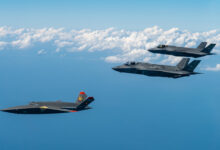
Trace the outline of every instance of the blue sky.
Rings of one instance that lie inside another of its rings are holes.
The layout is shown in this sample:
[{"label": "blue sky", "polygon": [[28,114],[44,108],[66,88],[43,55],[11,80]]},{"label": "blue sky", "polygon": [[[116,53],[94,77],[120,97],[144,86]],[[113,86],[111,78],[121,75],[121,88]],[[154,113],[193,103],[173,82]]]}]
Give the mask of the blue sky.
[{"label": "blue sky", "polygon": [[31,1],[0,1],[0,86],[0,109],[29,103],[30,101],[59,100],[74,102],[79,92],[84,91],[90,96],[95,96],[95,102],[91,104],[94,109],[75,113],[47,115],[18,115],[1,112],[0,117],[1,122],[0,135],[0,150],[20,149],[25,150],[72,149],[85,150],[89,149],[102,150],[122,149],[131,150],[137,149],[142,150],[148,149],[153,150],[196,150],[218,150],[220,146],[219,142],[220,134],[219,84],[220,66],[219,55],[201,58],[202,61],[196,71],[204,73],[186,78],[175,79],[161,78],[119,73],[112,70],[111,68],[128,60],[133,60],[174,65],[178,62],[180,58],[156,55],[148,53],[146,49],[161,43],[195,47],[202,41],[207,41],[211,43],[217,43],[215,51],[218,55],[220,50],[219,11],[218,7],[220,2],[216,1],[162,1],[94,1],[83,0],[78,2],[70,1]]},{"label": "blue sky", "polygon": [[56,0],[52,1],[33,1],[23,0],[19,1],[11,0],[2,0],[0,7],[1,21],[0,25],[6,25],[20,27],[64,27],[80,29],[84,28],[101,29],[111,27],[126,29],[141,29],[157,25],[163,28],[177,27],[194,31],[198,31],[214,29],[219,27],[220,23],[218,16],[220,12],[218,8],[220,2],[216,0],[203,1],[195,0],[176,1],[172,0],[163,1],[163,0],[145,1],[125,0],[121,1],[111,0],[112,1],[104,0],[105,1],[98,0],[92,1],[88,0],[74,1],[67,0],[59,1]]}]

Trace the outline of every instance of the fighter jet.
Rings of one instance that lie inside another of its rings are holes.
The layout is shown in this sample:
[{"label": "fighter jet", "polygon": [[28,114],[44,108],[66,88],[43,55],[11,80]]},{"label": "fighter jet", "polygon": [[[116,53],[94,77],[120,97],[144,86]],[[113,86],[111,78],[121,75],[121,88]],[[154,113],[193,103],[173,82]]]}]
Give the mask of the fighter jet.
[{"label": "fighter jet", "polygon": [[200,60],[194,60],[190,63],[189,64],[190,59],[188,58],[184,58],[175,66],[160,65],[147,63],[137,62],[130,62],[126,63],[123,65],[112,68],[114,70],[120,72],[129,73],[140,74],[150,76],[168,77],[171,78],[178,78],[192,75],[197,74],[201,74],[193,71],[200,62]]},{"label": "fighter jet", "polygon": [[157,47],[147,50],[153,53],[165,54],[169,55],[178,56],[188,57],[192,57],[196,58],[201,57],[208,55],[214,55],[214,53],[211,53],[212,49],[214,48],[216,44],[211,44],[206,47],[207,43],[208,42],[201,42],[199,46],[197,48],[193,48],[179,47],[168,45],[158,45]]},{"label": "fighter jet", "polygon": [[75,112],[90,109],[92,108],[87,106],[94,101],[94,98],[92,97],[88,97],[87,99],[87,94],[86,96],[85,92],[80,92],[80,93],[75,103],[58,101],[50,102],[30,102],[28,105],[20,106],[13,107],[1,110],[2,111],[11,113],[24,114],[45,114],[60,113]]}]

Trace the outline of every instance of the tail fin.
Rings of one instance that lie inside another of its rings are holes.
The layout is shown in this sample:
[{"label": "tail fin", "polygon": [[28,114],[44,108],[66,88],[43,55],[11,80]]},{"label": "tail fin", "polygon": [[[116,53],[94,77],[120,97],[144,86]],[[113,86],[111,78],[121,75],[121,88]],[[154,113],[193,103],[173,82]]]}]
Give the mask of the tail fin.
[{"label": "tail fin", "polygon": [[93,101],[94,101],[94,98],[92,97],[88,97],[87,99],[87,94],[86,96],[85,92],[80,92],[78,97],[75,103],[76,103],[77,107],[77,110],[81,110],[85,108],[87,106]]},{"label": "tail fin", "polygon": [[181,59],[181,60],[177,65],[178,68],[182,70],[183,69],[187,66],[190,60],[189,58],[185,58]]},{"label": "tail fin", "polygon": [[202,52],[209,53],[210,53],[215,46],[217,44],[213,44],[213,43],[207,46],[207,47],[202,50]]},{"label": "tail fin", "polygon": [[201,42],[199,46],[198,45],[197,49],[204,49],[206,47],[207,43],[208,42]]},{"label": "tail fin", "polygon": [[195,71],[194,70],[201,61],[202,60],[193,60],[191,63],[186,66],[184,70],[191,72]]},{"label": "tail fin", "polygon": [[84,101],[86,100],[87,96],[85,93],[86,92],[80,92],[78,97],[76,101],[76,104],[80,104]]},{"label": "tail fin", "polygon": [[[81,110],[86,108],[85,107],[89,105],[90,103],[94,101],[94,98],[93,97],[89,97],[77,106],[77,110]],[[87,109],[89,109],[88,107]]]}]

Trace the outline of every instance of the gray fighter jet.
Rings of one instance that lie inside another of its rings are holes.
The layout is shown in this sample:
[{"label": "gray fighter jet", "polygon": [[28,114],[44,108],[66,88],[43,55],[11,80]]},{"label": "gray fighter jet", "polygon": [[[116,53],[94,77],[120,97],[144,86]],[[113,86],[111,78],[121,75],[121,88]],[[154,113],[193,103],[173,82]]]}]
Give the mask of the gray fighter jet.
[{"label": "gray fighter jet", "polygon": [[192,75],[197,74],[201,74],[193,71],[200,62],[200,60],[194,60],[190,63],[189,64],[190,59],[188,58],[184,58],[175,66],[160,65],[147,63],[137,62],[130,62],[126,63],[123,65],[112,68],[114,70],[120,72],[129,73],[140,74],[150,76],[168,77],[171,78],[178,78]]},{"label": "gray fighter jet", "polygon": [[91,107],[88,107],[89,104],[94,101],[94,98],[92,97],[88,97],[87,99],[87,94],[86,96],[85,92],[80,92],[80,93],[75,103],[58,101],[50,102],[32,102],[27,105],[22,106],[18,106],[5,109],[1,110],[2,111],[11,113],[24,114],[43,114],[60,113],[75,112],[83,110],[91,109]]},{"label": "gray fighter jet", "polygon": [[208,55],[214,55],[214,53],[211,53],[212,49],[214,48],[216,44],[211,44],[206,47],[207,43],[208,42],[201,42],[199,46],[197,48],[193,48],[179,47],[168,45],[158,45],[157,47],[147,50],[153,53],[165,54],[170,55],[176,56],[191,57],[197,58],[198,57],[202,57]]}]

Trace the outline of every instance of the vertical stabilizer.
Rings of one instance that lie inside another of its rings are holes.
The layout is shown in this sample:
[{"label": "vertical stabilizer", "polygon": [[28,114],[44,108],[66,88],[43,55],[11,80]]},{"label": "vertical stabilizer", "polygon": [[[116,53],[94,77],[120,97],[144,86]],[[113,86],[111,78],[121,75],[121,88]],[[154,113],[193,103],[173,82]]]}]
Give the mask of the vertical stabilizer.
[{"label": "vertical stabilizer", "polygon": [[80,92],[78,97],[76,101],[76,104],[81,104],[82,102],[86,100],[87,96],[85,92]]},{"label": "vertical stabilizer", "polygon": [[208,42],[201,42],[199,46],[198,45],[197,49],[204,49],[206,47],[207,43]]},{"label": "vertical stabilizer", "polygon": [[201,51],[203,52],[208,53],[210,53],[215,46],[217,44],[211,44],[209,45],[205,48]]},{"label": "vertical stabilizer", "polygon": [[189,58],[185,58],[181,59],[181,60],[177,65],[178,68],[182,70],[183,69],[187,66],[190,60]]},{"label": "vertical stabilizer", "polygon": [[194,60],[189,64],[188,64],[184,70],[191,72],[195,71],[194,70],[198,65],[201,61],[202,60]]},{"label": "vertical stabilizer", "polygon": [[86,109],[90,109],[87,107],[91,102],[95,101],[94,100],[94,98],[93,97],[89,97],[77,106],[77,110],[81,110],[86,108],[86,107],[88,108]]}]

